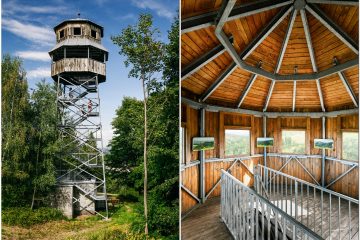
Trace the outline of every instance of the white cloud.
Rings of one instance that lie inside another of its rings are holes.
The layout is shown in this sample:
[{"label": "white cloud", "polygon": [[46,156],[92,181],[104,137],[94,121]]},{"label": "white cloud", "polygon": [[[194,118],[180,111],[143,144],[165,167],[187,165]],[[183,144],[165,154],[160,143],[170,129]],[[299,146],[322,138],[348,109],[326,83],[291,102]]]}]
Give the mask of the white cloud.
[{"label": "white cloud", "polygon": [[119,19],[122,20],[136,20],[137,18],[137,16],[136,15],[132,13],[128,13],[128,14],[120,16]]},{"label": "white cloud", "polygon": [[41,45],[50,46],[54,45],[54,34],[53,30],[47,27],[42,27],[27,23],[23,23],[19,21],[11,19],[2,19],[3,28],[8,31],[20,37],[28,40],[38,45]]},{"label": "white cloud", "polygon": [[8,14],[21,13],[26,13],[45,14],[52,14],[50,13],[61,14],[67,12],[67,8],[64,6],[35,6],[19,4],[18,2],[14,1],[7,1],[3,6],[4,13]]},{"label": "white cloud", "polygon": [[175,11],[168,9],[164,3],[160,3],[156,1],[152,0],[143,1],[141,0],[132,0],[132,3],[137,7],[143,9],[149,9],[155,11],[158,16],[163,17],[170,19],[174,19],[173,18],[175,15]]},{"label": "white cloud", "polygon": [[50,67],[38,67],[38,68],[31,70],[27,71],[27,78],[30,79],[40,79],[50,77],[51,75]]},{"label": "white cloud", "polygon": [[47,52],[39,51],[18,51],[14,53],[16,54],[15,55],[23,59],[33,60],[38,61],[42,61],[46,62],[50,61],[50,57],[48,53]]}]

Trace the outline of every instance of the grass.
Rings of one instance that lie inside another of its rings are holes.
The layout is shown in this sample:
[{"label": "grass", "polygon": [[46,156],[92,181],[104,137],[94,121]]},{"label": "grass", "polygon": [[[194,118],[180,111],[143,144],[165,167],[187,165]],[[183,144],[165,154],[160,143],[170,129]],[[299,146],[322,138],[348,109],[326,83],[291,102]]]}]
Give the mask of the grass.
[{"label": "grass", "polygon": [[[143,233],[143,225],[142,218],[139,212],[140,207],[138,203],[126,203],[121,203],[109,211],[110,220],[104,220],[97,216],[82,216],[72,220],[57,220],[25,227],[19,226],[11,226],[4,223],[2,225],[2,239],[7,239],[11,240],[18,239],[34,239],[69,240],[101,240],[124,239],[135,240],[146,239]],[[161,239],[166,240],[166,237],[158,236],[151,236],[147,239]]]}]

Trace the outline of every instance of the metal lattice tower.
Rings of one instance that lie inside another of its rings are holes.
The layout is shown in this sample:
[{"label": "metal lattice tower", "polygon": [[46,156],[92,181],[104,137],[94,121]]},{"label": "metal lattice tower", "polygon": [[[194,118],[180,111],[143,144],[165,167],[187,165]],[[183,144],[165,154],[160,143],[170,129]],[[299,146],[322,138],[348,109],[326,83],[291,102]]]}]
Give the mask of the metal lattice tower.
[{"label": "metal lattice tower", "polygon": [[[57,84],[57,107],[60,120],[58,127],[61,136],[66,143],[61,156],[57,165],[57,184],[62,194],[66,193],[68,195],[60,207],[70,217],[81,214],[98,214],[105,218],[108,216],[105,170],[100,109],[99,84],[106,81],[105,64],[108,57],[108,51],[100,44],[103,36],[103,27],[85,19],[76,18],[64,21],[54,28],[56,34],[57,44],[49,53],[52,59],[51,76]],[[101,208],[106,211],[105,215],[98,212]]]}]

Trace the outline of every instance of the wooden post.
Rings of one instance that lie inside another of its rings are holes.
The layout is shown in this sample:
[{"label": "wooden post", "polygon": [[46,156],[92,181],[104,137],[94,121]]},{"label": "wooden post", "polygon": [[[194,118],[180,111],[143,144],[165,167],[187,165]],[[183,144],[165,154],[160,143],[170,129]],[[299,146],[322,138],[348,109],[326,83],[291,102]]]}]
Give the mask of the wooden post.
[{"label": "wooden post", "polygon": [[310,117],[307,117],[306,120],[306,133],[305,140],[306,144],[305,148],[306,154],[310,155],[311,150],[311,146],[310,141],[311,141],[310,137],[311,133],[310,134],[311,128],[311,121]]},{"label": "wooden post", "polygon": [[255,142],[256,140],[254,134],[255,136],[255,130],[254,132],[255,124],[255,120],[253,114],[251,117],[251,125],[250,134],[251,132],[250,137],[250,154],[252,157],[255,153]]},{"label": "wooden post", "polygon": [[[325,149],[322,149],[322,161],[321,168],[322,166],[321,171],[321,181],[322,187],[325,187]],[[324,117],[322,117],[322,138],[325,139],[326,137],[326,118]]]},{"label": "wooden post", "polygon": [[225,152],[225,144],[224,137],[225,139],[224,124],[224,112],[219,112],[219,158],[224,158]]},{"label": "wooden post", "polygon": [[186,140],[185,153],[186,151],[185,158],[185,163],[188,164],[191,162],[191,156],[192,158],[191,149],[191,126],[192,128],[191,121],[191,110],[190,106],[186,105]]},{"label": "wooden post", "polygon": [[[205,151],[201,149],[200,154],[200,196],[201,202],[204,203],[206,199],[205,188]],[[206,113],[204,108],[200,109],[200,125],[199,123],[200,129],[200,135],[201,137],[205,137],[205,115]]]}]

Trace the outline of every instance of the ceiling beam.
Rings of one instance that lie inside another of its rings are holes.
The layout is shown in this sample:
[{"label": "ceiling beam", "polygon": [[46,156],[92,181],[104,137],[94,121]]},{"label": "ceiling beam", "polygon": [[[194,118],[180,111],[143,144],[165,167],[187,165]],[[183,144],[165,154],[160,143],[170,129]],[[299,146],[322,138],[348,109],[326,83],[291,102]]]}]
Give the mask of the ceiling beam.
[{"label": "ceiling beam", "polygon": [[[229,21],[240,18],[256,14],[273,9],[281,7],[287,5],[292,4],[293,1],[289,0],[277,0],[269,1],[260,0],[244,4],[233,7],[228,17],[227,21]],[[215,25],[216,18],[219,16],[219,11],[214,11],[207,13],[196,16],[191,17],[181,20],[181,34],[197,30]]]},{"label": "ceiling beam", "polygon": [[[239,99],[239,101],[237,105],[237,106],[239,109],[244,100],[250,90],[258,75],[256,74],[252,74],[250,79],[247,84]],[[260,68],[262,63],[263,62],[259,61],[258,66]]]},{"label": "ceiling beam", "polygon": [[[181,80],[185,79],[191,75],[196,72],[204,66],[222,54],[226,51],[222,44],[219,44],[212,49],[193,61],[182,69],[181,74]],[[231,43],[233,42],[233,38],[232,36],[228,39]]]},{"label": "ceiling beam", "polygon": [[319,97],[320,101],[321,108],[323,112],[325,112],[325,108],[323,96],[320,83],[320,79],[316,79],[316,83]]},{"label": "ceiling beam", "polygon": [[266,100],[265,105],[263,111],[263,112],[267,112],[266,111],[268,107],[268,105],[270,101],[273,90],[275,85],[275,81],[273,80],[272,79],[271,85],[270,85],[268,94]]},{"label": "ceiling beam", "polygon": [[296,102],[296,81],[294,81],[293,90],[293,94],[292,107],[292,111],[295,112]]},{"label": "ceiling beam", "polygon": [[335,111],[329,112],[265,112],[236,108],[224,107],[211,105],[204,103],[194,101],[184,97],[181,97],[181,103],[186,104],[195,109],[203,108],[207,111],[214,112],[220,112],[218,111],[227,112],[231,112],[252,115],[259,117],[265,116],[270,118],[283,117],[308,117],[313,118],[330,117],[334,117],[342,115],[349,115],[356,114],[359,112],[358,108],[342,110]]},{"label": "ceiling beam", "polygon": [[242,52],[239,57],[243,60],[247,58],[261,43],[283,20],[290,12],[293,8],[293,6],[287,6],[283,8],[282,8],[275,16],[259,33],[246,47]]},{"label": "ceiling beam", "polygon": [[200,98],[200,101],[205,101],[220,85],[224,82],[227,77],[231,75],[234,70],[235,70],[237,66],[236,63],[232,62],[217,78],[207,90],[204,92]]},{"label": "ceiling beam", "polygon": [[348,5],[357,6],[359,5],[359,1],[357,0],[307,0],[308,3],[314,3],[323,4],[327,4],[344,5]]},{"label": "ceiling beam", "polygon": [[357,54],[359,53],[358,49],[358,45],[356,41],[355,41],[344,31],[330,18],[317,6],[309,3],[305,7],[308,11],[324,25],[335,35],[345,44],[354,52]]},{"label": "ceiling beam", "polygon": [[[355,93],[354,92],[345,75],[341,70],[339,73],[338,71],[338,75],[342,81],[344,86],[346,89],[355,106],[358,107],[358,100]],[[338,60],[334,57],[334,64],[336,65],[338,64]]]},{"label": "ceiling beam", "polygon": [[297,15],[297,11],[298,10],[294,9],[291,14],[290,18],[286,32],[282,45],[278,59],[275,70],[275,73],[278,73],[280,69],[284,55],[284,54],[286,50],[287,46],[293,27]]},{"label": "ceiling beam", "polygon": [[315,57],[314,50],[312,44],[312,43],[309,26],[308,23],[305,10],[303,9],[301,9],[300,12],[302,21],[305,34],[307,44],[309,52],[312,65],[313,71],[316,72],[318,71],[316,62]]},{"label": "ceiling beam", "polygon": [[291,81],[295,80],[300,81],[314,80],[326,77],[337,73],[337,72],[346,70],[355,66],[359,64],[359,59],[357,58],[337,65],[319,72],[308,74],[297,74],[287,75],[273,74],[255,66],[252,66],[241,60],[238,54],[226,35],[221,29],[215,29],[215,33],[220,42],[225,48],[229,54],[239,67],[247,71],[264,77],[272,80],[281,81]]}]

